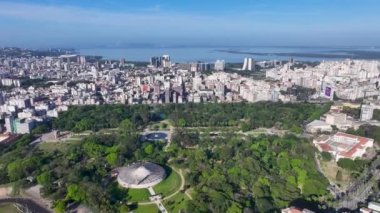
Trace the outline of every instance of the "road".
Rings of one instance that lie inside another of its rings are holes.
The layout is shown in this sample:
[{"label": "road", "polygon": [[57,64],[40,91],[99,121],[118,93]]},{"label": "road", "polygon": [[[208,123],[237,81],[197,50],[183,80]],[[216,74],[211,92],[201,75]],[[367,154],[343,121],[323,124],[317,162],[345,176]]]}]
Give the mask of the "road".
[{"label": "road", "polygon": [[377,168],[380,164],[380,156],[377,156],[375,160],[371,164],[363,173],[359,179],[351,184],[344,194],[344,195],[336,199],[337,203],[337,209],[341,208],[354,209],[358,208],[358,203],[365,201],[372,192],[372,188],[377,184],[380,179],[380,172]]}]

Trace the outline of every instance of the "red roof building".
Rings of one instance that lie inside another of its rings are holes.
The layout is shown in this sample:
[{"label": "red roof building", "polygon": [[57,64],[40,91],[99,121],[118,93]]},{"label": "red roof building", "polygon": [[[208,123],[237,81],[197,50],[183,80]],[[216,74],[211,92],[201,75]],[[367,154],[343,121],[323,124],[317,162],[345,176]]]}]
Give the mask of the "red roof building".
[{"label": "red roof building", "polygon": [[320,152],[328,152],[334,156],[337,162],[340,158],[350,158],[348,159],[362,158],[365,154],[368,148],[372,148],[373,146],[374,140],[372,139],[340,132],[339,132],[334,135],[330,136],[324,135],[314,139],[313,143]]}]

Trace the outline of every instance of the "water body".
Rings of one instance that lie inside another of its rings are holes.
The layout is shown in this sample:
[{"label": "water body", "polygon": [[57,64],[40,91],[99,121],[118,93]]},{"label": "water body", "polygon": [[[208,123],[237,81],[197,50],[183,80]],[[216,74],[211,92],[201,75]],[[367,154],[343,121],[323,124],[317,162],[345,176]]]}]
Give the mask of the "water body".
[{"label": "water body", "polygon": [[164,54],[169,54],[173,62],[191,62],[196,61],[215,62],[215,60],[222,59],[232,63],[244,62],[243,61],[245,57],[251,57],[258,61],[271,60],[288,60],[292,58],[299,61],[311,61],[334,60],[343,60],[348,58],[357,59],[363,59],[380,60],[380,47],[247,47],[207,47],[203,48],[199,47],[151,47],[153,48],[144,47],[140,48],[136,47],[131,48],[106,48],[80,49],[79,51],[81,55],[101,56],[106,59],[119,59],[124,58],[129,61],[149,61],[150,57],[155,56],[160,56]]}]

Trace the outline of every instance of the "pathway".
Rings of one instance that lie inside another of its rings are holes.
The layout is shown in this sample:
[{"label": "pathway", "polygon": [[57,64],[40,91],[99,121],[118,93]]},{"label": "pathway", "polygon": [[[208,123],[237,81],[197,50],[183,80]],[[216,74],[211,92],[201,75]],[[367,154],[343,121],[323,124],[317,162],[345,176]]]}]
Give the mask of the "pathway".
[{"label": "pathway", "polygon": [[163,206],[161,196],[156,195],[155,191],[154,191],[153,187],[149,187],[148,190],[151,196],[150,199],[154,201],[151,201],[156,204],[159,209],[161,213],[167,213],[167,211],[165,207]]},{"label": "pathway", "polygon": [[190,200],[194,200],[193,199],[189,192],[188,191],[187,189],[185,192],[186,196],[187,195]]},{"label": "pathway", "polygon": [[172,169],[180,175],[181,179],[181,185],[179,189],[177,191],[170,195],[164,198],[163,200],[166,200],[171,198],[178,194],[180,191],[184,189],[185,183],[185,179],[182,173],[182,172],[181,168],[180,171],[179,171],[172,167]]},{"label": "pathway", "polygon": [[172,136],[174,131],[174,127],[172,126],[170,126],[170,130],[169,130],[167,138],[168,138],[168,140],[167,144],[164,148],[165,153],[166,152],[170,146],[172,142]]},{"label": "pathway", "polygon": [[[171,198],[178,194],[180,191],[184,189],[185,183],[185,179],[182,172],[182,170],[181,168],[178,172],[178,170],[172,167],[173,170],[180,175],[181,179],[181,185],[178,190],[173,193],[170,195],[163,198],[162,200],[166,200]],[[147,202],[139,202],[136,204],[141,205],[149,205],[157,203],[153,201],[149,201]],[[152,189],[149,188],[148,187],[148,191],[150,192],[151,196],[153,191],[155,196],[155,193],[152,187]],[[151,193],[151,189],[152,191]],[[191,197],[190,195],[189,197]]]}]

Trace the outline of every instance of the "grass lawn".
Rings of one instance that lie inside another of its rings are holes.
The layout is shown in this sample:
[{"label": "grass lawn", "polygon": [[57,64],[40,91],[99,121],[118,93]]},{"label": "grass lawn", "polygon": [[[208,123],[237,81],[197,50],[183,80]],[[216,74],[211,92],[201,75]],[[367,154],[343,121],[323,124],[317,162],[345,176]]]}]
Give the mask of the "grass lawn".
[{"label": "grass lawn", "polygon": [[195,195],[195,192],[193,188],[190,188],[185,191],[192,197],[196,196]]},{"label": "grass lawn", "polygon": [[135,209],[132,210],[132,212],[137,213],[158,213],[159,211],[158,207],[154,204],[150,204],[152,205],[140,205]]},{"label": "grass lawn", "polygon": [[186,207],[187,202],[189,199],[185,194],[180,192],[181,193],[175,194],[177,195],[167,200],[163,201],[163,204],[168,211],[168,212],[175,213],[179,213],[180,211],[185,209]]},{"label": "grass lawn", "polygon": [[168,167],[165,168],[168,175],[168,177],[163,181],[157,185],[153,187],[155,191],[157,194],[161,194],[165,197],[172,194],[178,190],[180,188],[181,184],[181,179],[179,174],[170,168]]},{"label": "grass lawn", "polygon": [[46,142],[44,143],[39,143],[38,146],[42,151],[47,152],[54,152],[55,150],[64,151],[68,149],[71,144],[73,144],[73,142],[49,142],[51,143]]},{"label": "grass lawn", "polygon": [[4,203],[5,204],[0,204],[0,212],[3,213],[1,212],[8,213],[20,213],[12,204]]},{"label": "grass lawn", "polygon": [[150,195],[148,190],[146,189],[128,189],[128,194],[130,198],[128,200],[132,202],[149,201],[149,197]]}]

